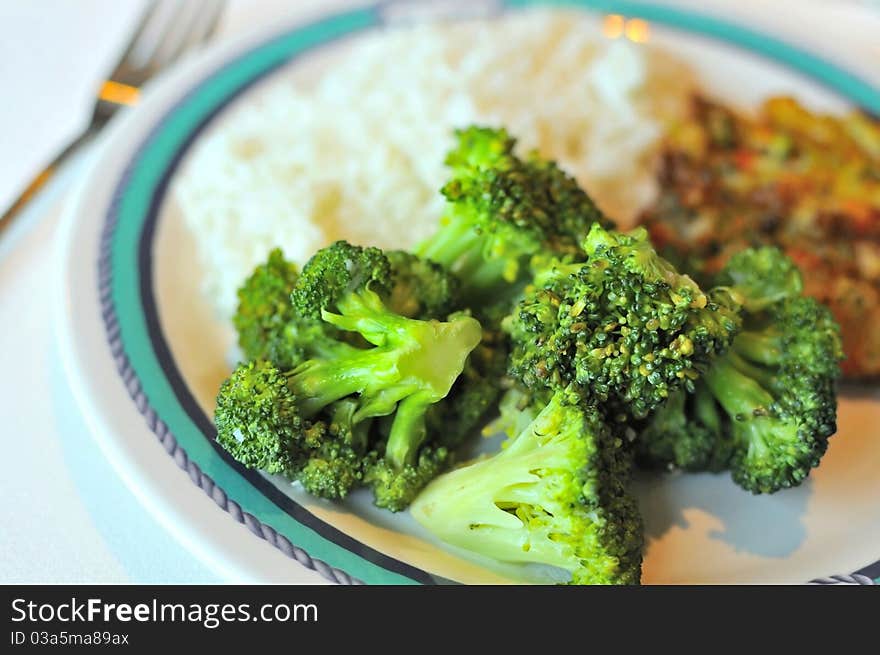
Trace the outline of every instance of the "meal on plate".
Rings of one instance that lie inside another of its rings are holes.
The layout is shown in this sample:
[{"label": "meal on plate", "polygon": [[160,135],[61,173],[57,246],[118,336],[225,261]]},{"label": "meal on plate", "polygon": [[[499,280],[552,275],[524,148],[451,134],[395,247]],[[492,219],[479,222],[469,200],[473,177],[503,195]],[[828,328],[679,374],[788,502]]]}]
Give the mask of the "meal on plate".
[{"label": "meal on plate", "polygon": [[[446,543],[503,561],[542,564],[568,571],[571,583],[637,583],[640,579],[643,537],[639,509],[629,489],[632,462],[691,470],[729,470],[736,484],[753,493],[769,493],[801,483],[821,459],[836,428],[836,384],[842,352],[837,324],[822,304],[804,295],[800,271],[781,250],[771,247],[743,249],[702,287],[655,251],[644,228],[619,232],[571,175],[536,153],[517,156],[514,139],[503,129],[473,126],[456,132],[457,143],[444,159],[450,174],[442,190],[446,205],[436,232],[410,251],[378,249],[339,241],[318,250],[300,270],[275,249],[241,286],[234,320],[244,358],[219,391],[215,416],[218,441],[242,464],[293,479],[314,495],[340,499],[359,486],[371,487],[377,505],[396,512],[409,508],[418,522]],[[482,428],[498,409],[492,428],[509,434],[498,453],[471,462],[455,463],[455,449]]]},{"label": "meal on plate", "polygon": [[684,256],[692,272],[714,274],[734,255],[745,247],[769,244],[780,246],[803,270],[806,293],[828,305],[840,323],[847,357],[843,364],[845,374],[854,377],[880,376],[880,275],[880,125],[859,112],[840,118],[812,113],[791,98],[779,97],[766,101],[755,118],[743,116],[719,104],[698,97],[694,102],[691,116],[670,133],[665,143],[658,174],[661,194],[643,216],[654,243]]},{"label": "meal on plate", "polygon": [[[811,114],[789,98],[770,99],[753,119],[697,95],[687,66],[655,48],[585,37],[587,18],[547,11],[490,21],[406,29],[363,39],[315,81],[268,87],[257,102],[239,108],[199,146],[177,184],[177,200],[198,241],[209,295],[237,330],[237,365],[219,390],[214,416],[218,442],[241,464],[293,482],[315,496],[335,500],[366,487],[380,509],[409,512],[432,537],[480,560],[551,567],[572,584],[639,584],[645,538],[640,510],[630,484],[634,469],[724,472],[747,493],[768,494],[800,485],[819,464],[836,429],[838,377],[880,373],[880,343],[872,327],[880,296],[880,128],[860,114],[841,119]],[[505,435],[500,447],[473,460],[462,453],[484,434]]]}]

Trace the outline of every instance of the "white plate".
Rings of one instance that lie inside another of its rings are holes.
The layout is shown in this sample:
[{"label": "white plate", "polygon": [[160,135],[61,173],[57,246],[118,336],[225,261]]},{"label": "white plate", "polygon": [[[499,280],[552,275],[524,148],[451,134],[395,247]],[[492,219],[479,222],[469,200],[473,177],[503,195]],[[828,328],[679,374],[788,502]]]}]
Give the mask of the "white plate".
[{"label": "white plate", "polygon": [[[108,458],[146,506],[196,554],[230,581],[312,582],[322,579],[379,583],[542,581],[535,573],[473,560],[439,546],[405,514],[393,515],[373,508],[365,495],[357,494],[344,504],[324,503],[234,464],[214,443],[210,417],[217,387],[226,374],[225,357],[232,337],[228,326],[217,321],[199,289],[192,238],[165,192],[189,146],[222,121],[230,101],[247,102],[255,87],[310,66],[310,51],[330,48],[394,15],[395,2],[378,8],[359,9],[209,51],[159,81],[138,107],[113,125],[104,150],[70,210],[60,242],[63,267],[58,328],[66,370],[88,422]],[[839,429],[822,464],[804,486],[767,497],[746,495],[722,475],[644,476],[638,484],[649,540],[644,567],[645,583],[800,582],[834,573],[861,572],[863,581],[880,576],[880,438],[880,398],[872,389],[841,398]],[[652,40],[689,59],[709,93],[737,104],[754,104],[770,93],[791,93],[815,108],[839,111],[854,102],[880,109],[878,90],[815,56],[743,28],[684,11],[657,6],[610,1],[601,3],[603,10],[639,15],[653,23]]]}]

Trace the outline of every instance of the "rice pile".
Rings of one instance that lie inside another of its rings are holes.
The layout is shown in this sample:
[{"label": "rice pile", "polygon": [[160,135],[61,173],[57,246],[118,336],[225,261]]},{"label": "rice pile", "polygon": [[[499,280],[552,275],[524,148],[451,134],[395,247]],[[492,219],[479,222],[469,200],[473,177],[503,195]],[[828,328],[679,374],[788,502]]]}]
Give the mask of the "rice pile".
[{"label": "rice pile", "polygon": [[519,139],[522,152],[534,148],[555,159],[583,184],[610,216],[625,221],[654,195],[650,160],[666,123],[683,114],[691,87],[688,70],[661,52],[600,36],[594,20],[577,13],[545,10],[507,16],[499,20],[415,27],[373,34],[357,42],[312,85],[296,80],[289,71],[230,112],[195,149],[176,182],[175,195],[189,228],[196,234],[209,296],[224,316],[234,312],[237,286],[272,247],[280,246],[288,257],[303,263],[314,250],[338,238],[389,248],[407,248],[431,233],[442,211],[443,157],[451,142],[451,129],[473,123],[505,126]]}]

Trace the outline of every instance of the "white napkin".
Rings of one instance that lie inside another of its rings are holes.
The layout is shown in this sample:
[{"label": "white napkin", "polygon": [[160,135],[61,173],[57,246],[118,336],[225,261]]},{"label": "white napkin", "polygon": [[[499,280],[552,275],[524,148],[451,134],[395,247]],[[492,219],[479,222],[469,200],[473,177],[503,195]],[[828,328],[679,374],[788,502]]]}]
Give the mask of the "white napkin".
[{"label": "white napkin", "polygon": [[89,125],[97,84],[112,68],[143,8],[143,0],[118,1],[114,0],[39,0],[32,2],[0,2],[0,80],[3,101],[0,106],[0,215],[4,212],[31,180],[71,141]]}]

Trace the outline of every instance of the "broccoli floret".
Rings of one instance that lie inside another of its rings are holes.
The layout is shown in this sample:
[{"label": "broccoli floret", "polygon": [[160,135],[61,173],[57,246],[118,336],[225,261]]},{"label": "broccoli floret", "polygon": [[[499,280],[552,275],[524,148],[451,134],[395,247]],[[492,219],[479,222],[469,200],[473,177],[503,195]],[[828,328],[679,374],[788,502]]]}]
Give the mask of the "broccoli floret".
[{"label": "broccoli floret", "polygon": [[630,455],[596,411],[568,403],[566,392],[557,392],[526,429],[507,443],[499,453],[437,477],[416,499],[410,509],[416,520],[444,542],[499,561],[549,565],[569,572],[572,584],[637,584],[640,580],[642,537],[642,524],[635,501],[626,488],[630,472]]},{"label": "broccoli floret", "polygon": [[714,398],[702,380],[697,380],[693,394],[683,390],[673,393],[666,402],[653,412],[639,432],[636,442],[636,462],[646,468],[678,469],[695,472],[703,471],[718,472],[729,468],[733,443],[724,425],[720,410]]},{"label": "broccoli floret", "polygon": [[295,396],[286,383],[286,376],[269,362],[259,360],[239,365],[230,377],[222,385],[218,394],[215,415],[218,442],[239,462],[249,468],[259,468],[271,474],[287,474],[295,469],[300,450],[299,446],[305,426],[298,409]]},{"label": "broccoli floret", "polygon": [[544,251],[561,254],[579,251],[579,242],[594,221],[605,220],[602,214],[573,178],[564,173],[557,165],[533,153],[523,160],[512,153],[516,142],[502,129],[471,127],[456,131],[457,145],[445,159],[453,175],[441,190],[447,201],[447,208],[439,230],[416,248],[417,254],[439,263],[458,274],[463,283],[463,295],[469,306],[475,307],[507,301],[518,292],[528,273],[527,262],[532,255]]},{"label": "broccoli floret", "polygon": [[396,512],[407,508],[421,490],[445,468],[449,459],[449,452],[446,448],[427,445],[420,450],[416,461],[399,468],[383,457],[373,457],[365,466],[364,482],[372,488],[376,505]]},{"label": "broccoli floret", "polygon": [[364,454],[353,449],[346,444],[328,440],[318,449],[310,452],[308,458],[302,468],[296,473],[296,478],[309,493],[320,497],[334,499],[344,498],[355,487],[359,485],[364,475]]},{"label": "broccoli floret", "polygon": [[303,356],[302,343],[285,337],[285,327],[290,323],[293,316],[290,294],[298,277],[298,270],[296,265],[286,260],[281,250],[277,248],[271,251],[266,262],[256,267],[238,291],[238,304],[233,323],[237,331],[239,345],[247,360],[268,359],[285,367]]},{"label": "broccoli floret", "polygon": [[442,320],[460,308],[460,283],[457,277],[438,264],[404,251],[397,250],[386,253],[391,269],[393,281],[387,303],[390,309],[396,313],[410,318]]},{"label": "broccoli floret", "polygon": [[341,330],[358,332],[373,348],[340,347],[332,358],[316,358],[303,362],[293,370],[292,385],[305,399],[302,403],[306,417],[339,399],[357,393],[360,401],[355,419],[395,414],[388,441],[388,453],[391,462],[398,466],[414,462],[425,432],[424,413],[430,405],[445,397],[462,370],[467,356],[480,341],[481,327],[477,321],[467,315],[455,315],[447,322],[411,319],[392,312],[384,303],[374,287],[389,289],[391,285],[390,267],[383,253],[375,248],[361,248],[341,241],[317,253],[304,268],[292,294],[294,309],[303,317],[316,317]]},{"label": "broccoli floret", "polygon": [[291,383],[297,394],[304,399],[299,405],[307,418],[340,399],[356,395],[358,406],[352,417],[355,424],[367,418],[393,415],[382,453],[390,469],[405,474],[419,462],[419,451],[427,435],[426,413],[431,406],[446,397],[464,368],[468,356],[481,340],[480,322],[463,313],[451,315],[447,321],[411,319],[396,313],[386,306],[374,288],[392,289],[391,268],[383,253],[376,248],[360,248],[344,242],[338,242],[317,253],[304,268],[292,294],[294,309],[307,320],[317,317],[338,329],[359,333],[372,347],[362,348],[340,345],[331,357],[309,359],[292,370]]},{"label": "broccoli floret", "polygon": [[687,276],[679,273],[653,250],[643,228],[627,234],[611,232],[595,224],[582,244],[587,255],[584,262],[560,259],[538,262],[534,282],[505,324],[512,336],[511,374],[531,390],[559,390],[574,384],[588,403],[603,407],[620,421],[627,416],[643,418],[678,388],[693,389],[693,385],[715,356],[726,349],[739,327],[739,308],[731,292],[705,293]]},{"label": "broccoli floret", "polygon": [[754,493],[769,493],[799,484],[819,462],[827,447],[827,440],[836,430],[836,387],[842,356],[839,328],[828,310],[813,299],[801,296],[801,276],[790,260],[776,248],[746,250],[733,257],[717,279],[728,286],[725,290],[740,298],[743,306],[743,326],[727,352],[715,360],[692,394],[674,396],[650,418],[637,439],[640,463],[696,470],[721,470],[729,467],[737,484]]},{"label": "broccoli floret", "polygon": [[776,302],[787,298],[799,296],[804,288],[801,273],[792,260],[775,247],[762,247],[743,250],[733,256],[719,273],[713,284],[735,290],[745,311],[750,312],[757,312]]},{"label": "broccoli floret", "polygon": [[366,446],[365,435],[352,427],[349,421],[351,403],[341,402],[332,412],[307,420],[302,416],[301,401],[291,383],[292,372],[283,372],[268,361],[257,360],[239,365],[228,380],[220,387],[215,414],[218,442],[239,462],[249,468],[257,468],[271,474],[280,474],[299,479],[308,490],[318,495],[334,498],[343,497],[362,476],[361,460]]},{"label": "broccoli floret", "polygon": [[836,384],[842,352],[838,326],[827,309],[812,298],[798,297],[785,299],[764,311],[764,315],[755,318],[734,341],[730,351],[716,361],[705,376],[706,384],[726,414],[733,450],[730,466],[735,483],[754,493],[768,493],[800,484],[819,462],[827,447],[828,438],[836,432]]},{"label": "broccoli floret", "polygon": [[[390,489],[385,495],[398,494],[397,508],[417,491],[416,469],[425,483],[428,478],[427,462],[434,460],[433,476],[446,456],[420,456],[426,433],[426,411],[447,395],[464,367],[469,354],[481,341],[481,324],[464,313],[453,314],[446,321],[413,319],[400,313],[441,314],[455,302],[455,279],[440,267],[402,252],[387,256],[379,249],[357,247],[341,241],[317,252],[294,280],[287,305],[277,302],[274,310],[284,313],[284,325],[271,324],[274,342],[286,344],[287,357],[241,365],[221,390],[216,417],[219,442],[245,465],[297,478],[312,494],[340,498],[363,479],[365,463],[378,448],[388,470],[381,484]],[[388,429],[381,444],[371,443],[371,426],[376,417],[387,417]],[[394,470],[402,476],[396,487],[389,478]],[[278,266],[280,253],[269,261]],[[251,279],[268,276],[262,270]],[[371,482],[379,480],[374,471]]]},{"label": "broccoli floret", "polygon": [[257,267],[238,291],[239,303],[232,322],[236,328],[240,347],[247,360],[266,359],[283,370],[291,368],[308,357],[330,355],[341,337],[333,327],[320,321],[303,320],[295,311],[290,297],[299,275],[296,265],[284,259],[281,249],[273,249],[266,262]]}]

